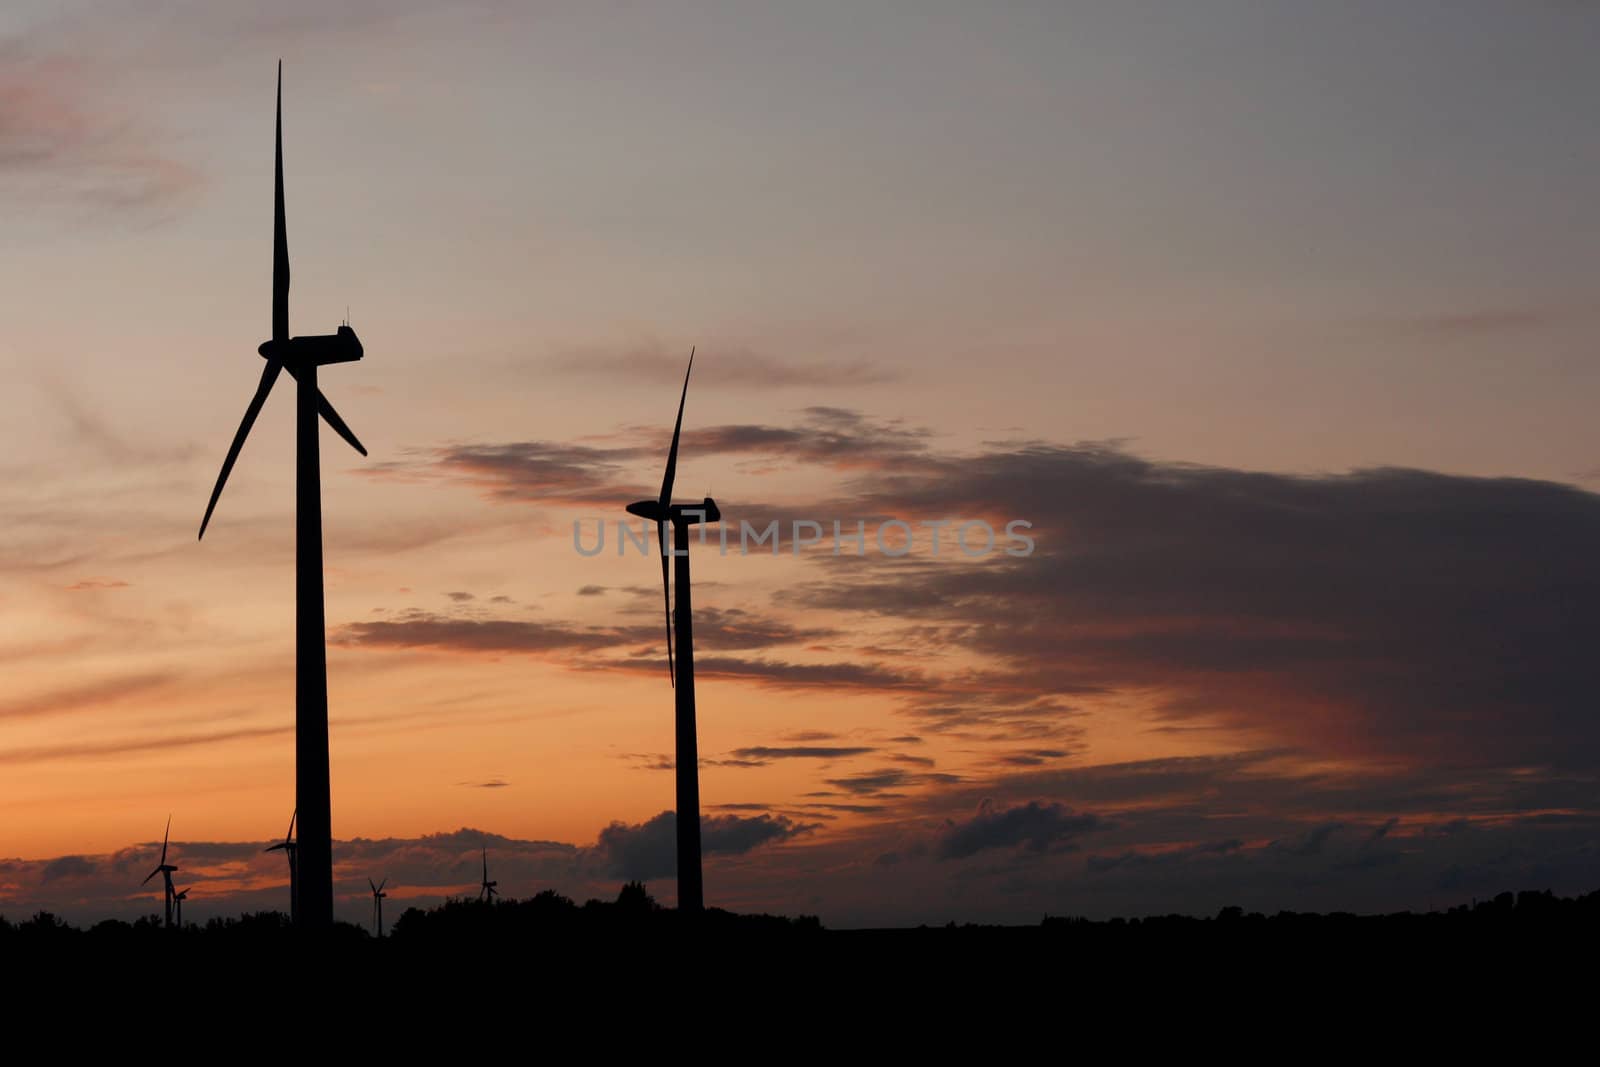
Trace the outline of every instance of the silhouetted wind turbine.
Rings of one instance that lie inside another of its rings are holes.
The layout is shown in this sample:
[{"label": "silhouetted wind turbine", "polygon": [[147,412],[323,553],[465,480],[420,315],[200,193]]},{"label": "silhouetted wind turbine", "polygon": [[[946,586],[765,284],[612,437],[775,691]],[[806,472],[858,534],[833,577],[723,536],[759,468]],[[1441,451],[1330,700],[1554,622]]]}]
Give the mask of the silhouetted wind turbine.
[{"label": "silhouetted wind turbine", "polygon": [[294,827],[298,811],[292,814],[290,825],[284,840],[267,848],[265,852],[283,850],[286,855],[289,869],[291,902],[291,922],[297,921],[298,903],[297,855],[298,844],[293,838]]},{"label": "silhouetted wind turbine", "polygon": [[141,886],[146,884],[159,873],[163,876],[164,888],[164,926],[170,929],[173,925],[173,915],[175,895],[171,875],[179,869],[175,866],[167,863],[168,842],[170,834],[170,814],[164,836],[160,860],[157,867],[142,881]]},{"label": "silhouetted wind turbine", "polygon": [[[674,687],[676,750],[676,824],[679,910],[694,914],[703,910],[703,888],[701,862],[697,740],[693,662],[692,607],[688,528],[697,523],[714,523],[720,521],[720,511],[709,495],[698,505],[674,505],[671,501],[687,389],[694,356],[693,349],[686,374],[659,499],[635,502],[625,508],[629,513],[655,522],[660,546],[667,624],[669,679]],[[671,584],[668,577],[669,553],[675,562]],[[666,532],[668,523],[672,528],[671,551]]]},{"label": "silhouetted wind turbine", "polygon": [[267,364],[225,459],[200,528],[201,538],[244,442],[281,370],[287,370],[297,385],[296,532],[296,796],[298,812],[306,813],[300,824],[295,920],[311,928],[330,927],[333,919],[327,692],[320,491],[319,416],[363,456],[367,452],[317,386],[318,366],[362,359],[363,348],[354,331],[345,323],[332,335],[289,337],[288,306],[290,272],[286,240],[282,155],[280,62],[276,134],[272,338],[258,347]]},{"label": "silhouetted wind turbine", "polygon": [[175,920],[176,926],[180,931],[183,927],[182,918],[182,902],[186,900],[191,887],[173,894],[173,902],[175,906],[176,916]]},{"label": "silhouetted wind turbine", "polygon": [[483,874],[480,888],[479,901],[487,901],[491,903],[497,894],[497,881],[491,881],[488,876],[486,850],[486,846],[483,851]]},{"label": "silhouetted wind turbine", "polygon": [[374,922],[375,936],[383,938],[382,912],[382,900],[388,895],[382,891],[388,879],[374,885],[369,875],[369,884],[371,888],[374,900]]}]

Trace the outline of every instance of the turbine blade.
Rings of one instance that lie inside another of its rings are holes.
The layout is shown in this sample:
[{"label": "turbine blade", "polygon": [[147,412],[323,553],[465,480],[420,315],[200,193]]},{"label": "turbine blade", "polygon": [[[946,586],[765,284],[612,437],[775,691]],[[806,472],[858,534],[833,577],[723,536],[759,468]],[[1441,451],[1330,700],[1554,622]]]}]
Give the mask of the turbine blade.
[{"label": "turbine blade", "polygon": [[275,146],[275,214],[273,280],[272,336],[274,341],[285,341],[289,340],[288,301],[290,282],[290,269],[287,249],[282,152],[281,94],[282,64],[279,60],[278,75]]},{"label": "turbine blade", "polygon": [[387,882],[386,876],[379,884],[377,887],[377,891],[381,893]]},{"label": "turbine blade", "polygon": [[369,886],[374,894],[377,892],[377,887],[372,881],[369,875]]},{"label": "turbine blade", "polygon": [[157,869],[152,871],[140,884],[142,886],[148,883],[157,874],[162,872],[159,866]]},{"label": "turbine blade", "polygon": [[694,356],[693,347],[685,378],[665,472],[660,499],[663,512],[670,506],[670,500],[675,474],[683,414],[688,384]]},{"label": "turbine blade", "polygon": [[667,638],[667,645],[669,669],[669,684],[675,689],[675,664],[673,646],[673,617],[669,576],[669,560],[666,536],[666,524],[658,522],[658,537],[660,541]]},{"label": "turbine blade", "polygon": [[200,528],[199,537],[203,536],[229,474],[241,450],[242,446],[278,376],[282,366],[278,360],[269,358],[255,394],[250,402],[225,459],[212,493]]},{"label": "turbine blade", "polygon": [[165,867],[168,848],[168,842],[170,834],[170,813],[164,833],[164,837],[161,856],[160,865]]},{"label": "turbine blade", "polygon": [[333,430],[337,433],[360,454],[365,456],[369,453],[333,407],[326,397],[319,389],[318,396],[318,402],[320,414]]},{"label": "turbine blade", "polygon": [[292,814],[291,820],[288,831],[286,833],[285,841],[288,842],[293,835],[294,827],[297,817],[298,810],[295,808]]}]

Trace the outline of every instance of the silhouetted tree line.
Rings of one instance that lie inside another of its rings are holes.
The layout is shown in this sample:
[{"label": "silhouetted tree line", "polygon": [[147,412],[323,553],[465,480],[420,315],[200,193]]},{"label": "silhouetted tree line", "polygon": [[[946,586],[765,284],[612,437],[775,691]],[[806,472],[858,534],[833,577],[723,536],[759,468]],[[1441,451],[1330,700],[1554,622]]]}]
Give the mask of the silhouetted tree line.
[{"label": "silhouetted tree line", "polygon": [[[768,946],[780,940],[791,946],[851,943],[880,948],[922,946],[941,952],[985,944],[1069,945],[1073,951],[1151,947],[1332,944],[1349,946],[1428,941],[1483,945],[1498,937],[1528,945],[1591,942],[1600,931],[1600,890],[1569,899],[1544,891],[1509,892],[1442,911],[1380,914],[1278,912],[1270,915],[1227,906],[1210,918],[1175,915],[1103,920],[1048,915],[1034,926],[956,925],[878,930],[825,931],[817,917],[738,914],[712,908],[696,918],[659,905],[640,882],[629,882],[612,902],[593,899],[581,904],[550,889],[529,898],[484,902],[466,898],[403,911],[381,944],[438,948],[484,944],[551,945],[617,939],[633,943],[685,933],[736,945]],[[17,923],[0,916],[0,952],[35,945],[147,946],[155,939],[223,947],[287,942],[296,935],[287,915],[272,910],[187,924],[180,930],[164,930],[159,914],[132,921],[104,920],[82,930],[44,911]],[[338,922],[331,939],[346,943],[377,942],[368,927]]]},{"label": "silhouetted tree line", "polygon": [[[816,916],[739,915],[719,909],[709,909],[696,920],[660,905],[640,882],[625,883],[614,902],[591,899],[582,905],[550,889],[526,899],[451,899],[430,908],[407,908],[392,925],[385,940],[430,945],[526,938],[552,939],[620,935],[635,936],[676,932],[692,921],[697,933],[753,935],[796,934],[823,929]],[[161,915],[150,915],[131,922],[109,918],[83,930],[43,911],[15,924],[0,915],[0,948],[38,942],[84,941],[102,945],[141,945],[151,938],[178,938],[186,941],[225,944],[266,943],[294,938],[295,930],[287,915],[274,911],[247,913],[234,918],[212,917],[203,924],[186,923],[182,929],[164,930]],[[332,937],[340,941],[375,940],[369,926],[336,922]]]}]

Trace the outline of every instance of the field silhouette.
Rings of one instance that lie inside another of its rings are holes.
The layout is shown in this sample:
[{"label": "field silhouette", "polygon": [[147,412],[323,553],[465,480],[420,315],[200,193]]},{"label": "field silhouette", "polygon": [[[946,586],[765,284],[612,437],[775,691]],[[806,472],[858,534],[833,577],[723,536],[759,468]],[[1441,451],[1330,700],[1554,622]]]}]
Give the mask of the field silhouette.
[{"label": "field silhouette", "polygon": [[956,924],[895,928],[829,930],[813,915],[739,914],[713,907],[695,915],[659,905],[642,882],[629,882],[609,902],[593,898],[581,904],[550,889],[523,899],[455,898],[429,908],[408,907],[378,939],[366,925],[340,922],[322,934],[299,929],[280,911],[263,911],[167,929],[163,915],[153,914],[134,921],[105,920],[81,929],[46,911],[16,922],[0,915],[0,951],[80,949],[111,955],[196,946],[222,951],[311,942],[353,950],[397,953],[458,947],[477,952],[489,944],[521,949],[687,941],[708,945],[743,945],[801,957],[883,948],[912,961],[922,948],[943,952],[984,949],[1024,952],[1069,948],[1078,954],[1198,950],[1210,953],[1271,949],[1376,946],[1536,947],[1589,941],[1600,933],[1600,890],[1567,899],[1548,891],[1508,892],[1443,911],[1376,914],[1280,912],[1268,915],[1227,906],[1211,917],[1164,915],[1101,920],[1050,915],[1031,925]]}]

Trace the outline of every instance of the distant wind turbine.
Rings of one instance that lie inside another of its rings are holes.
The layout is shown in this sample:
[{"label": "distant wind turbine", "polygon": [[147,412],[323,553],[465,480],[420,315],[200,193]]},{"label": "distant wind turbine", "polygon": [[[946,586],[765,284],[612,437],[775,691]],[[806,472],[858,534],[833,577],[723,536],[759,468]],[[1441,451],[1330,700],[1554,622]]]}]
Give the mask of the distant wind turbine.
[{"label": "distant wind turbine", "polygon": [[483,869],[482,882],[480,887],[479,902],[486,901],[492,903],[494,897],[498,895],[497,890],[497,881],[490,880],[488,876],[487,864],[486,847],[483,848]]},{"label": "distant wind turbine", "polygon": [[288,310],[290,269],[287,249],[283,183],[280,62],[279,69],[275,164],[275,221],[271,339],[258,347],[267,364],[224,461],[200,527],[202,538],[232,467],[281,370],[296,380],[297,446],[296,475],[296,808],[306,816],[300,821],[296,921],[312,928],[328,928],[333,920],[327,689],[321,519],[319,417],[364,456],[367,451],[318,388],[317,372],[320,365],[360,360],[365,352],[355,332],[345,323],[334,334],[290,337]]},{"label": "distant wind turbine", "polygon": [[179,869],[175,866],[167,863],[168,842],[170,835],[170,814],[164,836],[160,860],[157,867],[142,881],[141,886],[146,884],[158,874],[162,875],[164,888],[164,926],[169,929],[173,927],[175,894],[171,875]]},{"label": "distant wind turbine", "polygon": [[382,907],[382,900],[388,895],[382,891],[386,884],[387,878],[374,885],[369,875],[369,884],[371,888],[374,900],[374,923],[375,937],[383,938]]},{"label": "distant wind turbine", "polygon": [[298,894],[297,859],[298,843],[293,839],[294,827],[298,812],[292,814],[288,831],[283,841],[267,848],[264,852],[283,851],[286,855],[289,869],[290,903],[291,922],[297,922],[298,904]]},{"label": "distant wind turbine", "polygon": [[[691,588],[688,528],[695,524],[720,522],[720,510],[708,495],[700,504],[674,505],[671,501],[688,383],[694,356],[692,349],[686,374],[659,498],[628,504],[628,513],[656,522],[666,607],[669,675],[675,694],[676,774],[676,825],[679,910],[693,914],[703,910],[696,717],[694,679]],[[669,554],[675,562],[670,583],[668,570]],[[671,550],[666,530],[669,523],[672,529]]]},{"label": "distant wind turbine", "polygon": [[182,914],[182,907],[183,901],[187,899],[191,886],[173,894],[173,901],[175,908],[176,915],[175,919],[176,927],[181,931],[183,927]]}]

